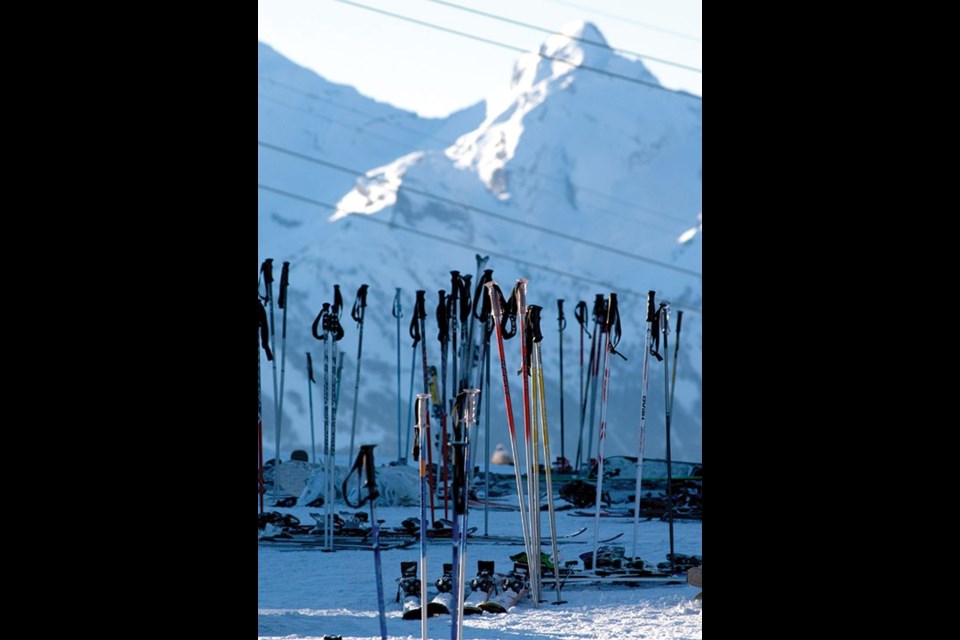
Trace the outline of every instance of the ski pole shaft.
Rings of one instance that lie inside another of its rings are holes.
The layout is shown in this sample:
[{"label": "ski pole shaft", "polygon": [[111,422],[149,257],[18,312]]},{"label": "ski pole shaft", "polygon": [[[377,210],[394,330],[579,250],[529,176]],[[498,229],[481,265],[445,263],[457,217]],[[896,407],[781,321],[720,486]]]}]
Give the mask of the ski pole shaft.
[{"label": "ski pole shaft", "polygon": [[280,446],[283,411],[285,371],[285,353],[287,326],[287,302],[289,282],[289,273],[290,263],[286,260],[282,265],[278,303],[279,308],[283,311],[282,318],[281,349],[281,367],[279,389],[279,398],[277,404],[276,429],[276,457],[279,464],[280,459]]},{"label": "ski pole shaft", "polygon": [[358,344],[356,368],[356,374],[352,412],[351,438],[350,441],[349,458],[352,459],[353,455],[357,421],[357,413],[358,405],[361,364],[365,310],[367,302],[367,293],[369,285],[363,284],[358,290],[355,303],[351,313],[352,318],[356,321],[359,329],[358,336]]},{"label": "ski pole shaft", "polygon": [[[565,452],[565,419],[564,396],[564,361],[563,338],[563,333],[566,327],[566,322],[563,309],[564,299],[558,299],[557,303],[558,309],[559,346],[560,380],[560,414],[561,436],[561,459],[566,463]],[[545,462],[549,465],[553,462],[548,458]]]},{"label": "ski pole shaft", "polygon": [[652,328],[655,318],[655,291],[649,290],[647,298],[647,312],[641,385],[641,407],[639,431],[639,441],[635,493],[635,508],[633,528],[632,558],[635,563],[638,558],[637,551],[639,524],[641,507],[643,458],[645,443],[645,434],[649,377],[649,368],[650,352],[652,348]]},{"label": "ski pole shaft", "polygon": [[417,395],[416,413],[417,417],[416,435],[412,455],[414,461],[419,463],[420,485],[420,559],[421,591],[420,599],[421,611],[421,640],[427,640],[427,579],[428,574],[427,559],[427,518],[426,513],[427,493],[429,489],[427,474],[427,458],[428,444],[426,432],[427,427],[430,395],[427,393]]},{"label": "ski pole shaft", "polygon": [[672,483],[671,423],[671,409],[669,395],[669,380],[668,376],[669,362],[668,336],[669,332],[669,304],[660,302],[660,325],[662,336],[664,359],[664,388],[665,410],[666,446],[667,470],[667,515],[669,534],[669,560],[672,574],[676,570],[674,554],[675,554],[673,516]]},{"label": "ski pole shaft", "polygon": [[409,446],[409,426],[407,437],[406,448],[403,447],[401,439],[402,435],[402,419],[401,396],[402,392],[401,383],[401,325],[400,321],[402,317],[401,296],[401,289],[397,287],[392,309],[392,314],[396,319],[396,341],[397,401],[397,450],[398,454],[397,459],[398,464],[402,464],[405,460],[405,453]]}]

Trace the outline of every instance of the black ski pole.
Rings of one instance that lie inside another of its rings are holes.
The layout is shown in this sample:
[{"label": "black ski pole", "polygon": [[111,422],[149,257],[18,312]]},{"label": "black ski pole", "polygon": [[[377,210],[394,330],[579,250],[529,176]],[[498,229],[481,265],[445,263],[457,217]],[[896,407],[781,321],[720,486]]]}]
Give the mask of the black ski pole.
[{"label": "black ski pole", "polygon": [[352,319],[357,323],[359,331],[358,342],[358,351],[356,367],[356,376],[353,403],[350,448],[349,458],[353,459],[354,446],[356,430],[361,364],[365,310],[367,302],[367,293],[369,285],[363,284],[358,290],[351,314]]},{"label": "black ski pole", "polygon": [[585,363],[584,338],[585,335],[589,336],[589,332],[587,328],[587,305],[585,301],[579,301],[575,308],[574,315],[580,327],[579,337],[580,341],[579,361],[580,365],[579,410],[579,429],[577,449],[574,466],[574,472],[579,474],[581,470],[582,458],[583,433],[585,424],[586,398],[584,367]]},{"label": "black ski pole", "polygon": [[312,384],[317,384],[314,377],[311,352],[306,352],[308,379],[308,389],[309,411],[311,435],[311,456],[310,461],[315,464],[316,462],[315,437],[314,412],[312,397]]},{"label": "black ski pole", "polygon": [[662,334],[664,361],[665,418],[666,438],[667,476],[667,516],[669,532],[669,543],[670,549],[668,558],[672,573],[676,571],[675,560],[675,555],[673,516],[672,483],[671,425],[671,409],[669,395],[669,379],[668,375],[669,355],[668,343],[669,325],[669,304],[660,302],[660,329]]},{"label": "black ski pole", "polygon": [[[397,287],[392,309],[392,316],[396,318],[397,332],[396,342],[397,352],[397,432],[398,438],[397,443],[398,455],[397,460],[398,464],[406,464],[406,450],[403,446],[402,437],[402,415],[401,396],[402,392],[401,381],[401,325],[400,321],[402,317],[401,296],[401,288]],[[409,448],[409,421],[408,426],[406,443],[406,447]]]},{"label": "black ski pole", "polygon": [[277,404],[276,427],[276,465],[279,467],[281,457],[280,452],[281,429],[283,412],[284,384],[285,376],[285,353],[287,322],[287,298],[289,282],[289,271],[290,263],[286,260],[282,266],[280,284],[280,289],[278,299],[278,306],[283,311],[282,318],[281,354],[281,368],[279,388],[279,398]]},{"label": "black ski pole", "polygon": [[[562,472],[566,470],[568,463],[565,456],[565,419],[564,396],[564,382],[563,333],[566,327],[566,322],[563,309],[564,299],[558,299],[557,303],[558,307],[559,349],[560,375],[560,404],[561,410],[560,415],[561,437],[561,464],[559,465],[558,472]],[[546,460],[547,465],[551,464],[551,460]]]},{"label": "black ski pole", "polygon": [[262,405],[261,374],[259,350],[262,346],[269,362],[273,360],[273,355],[268,344],[268,331],[266,313],[262,303],[258,300],[258,423],[258,488],[260,513],[264,513],[264,505],[265,483],[263,473],[263,448]]}]

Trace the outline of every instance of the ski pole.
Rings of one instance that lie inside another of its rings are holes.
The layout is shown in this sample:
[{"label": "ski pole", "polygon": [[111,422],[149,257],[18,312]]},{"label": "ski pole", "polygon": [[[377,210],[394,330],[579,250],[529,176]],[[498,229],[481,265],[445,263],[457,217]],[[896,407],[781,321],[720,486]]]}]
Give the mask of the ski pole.
[{"label": "ski pole", "polygon": [[427,470],[427,460],[428,444],[427,429],[430,394],[424,393],[417,395],[416,407],[417,423],[415,431],[414,447],[412,453],[413,460],[419,463],[420,487],[420,560],[421,588],[420,602],[421,610],[421,640],[427,640],[427,563],[427,524],[426,508],[429,485]]},{"label": "ski pole", "polygon": [[447,365],[449,341],[449,311],[450,301],[444,290],[438,290],[438,305],[436,309],[436,316],[438,328],[438,340],[441,346],[441,392],[438,403],[434,406],[435,416],[440,420],[441,430],[441,456],[442,480],[444,491],[444,518],[448,518],[448,438],[446,405],[447,407],[447,391],[446,387],[447,375]]},{"label": "ski pole", "polygon": [[527,342],[527,314],[526,291],[528,280],[520,277],[516,282],[512,297],[515,301],[519,325],[518,335],[521,353],[521,379],[525,444],[524,455],[525,468],[528,474],[527,483],[528,494],[529,524],[528,562],[531,569],[531,589],[534,606],[538,608],[540,603],[539,578],[536,574],[536,562],[539,558],[539,500],[537,464],[537,454],[532,426],[530,389],[529,385],[530,361],[529,346]]},{"label": "ski pole", "polygon": [[[592,351],[591,372],[592,386],[590,392],[591,397],[590,404],[589,433],[587,444],[587,463],[592,462],[592,449],[595,421],[596,417],[595,413],[598,387],[601,368],[601,353],[604,336],[597,337],[598,327],[601,334],[605,332],[606,303],[602,294],[596,294],[593,311],[594,317],[594,336],[597,346],[595,352]],[[588,379],[588,387],[591,380]]]},{"label": "ski pole", "polygon": [[581,472],[582,456],[583,433],[585,424],[585,417],[586,395],[584,369],[584,334],[589,335],[587,327],[587,304],[583,301],[579,301],[575,308],[575,317],[580,326],[580,351],[579,355],[580,371],[579,414],[579,426],[578,443],[574,469],[577,474]]},{"label": "ski pole", "polygon": [[[559,572],[559,566],[561,561],[557,536],[554,498],[552,482],[551,455],[549,435],[541,345],[543,337],[540,327],[540,307],[531,304],[530,309],[531,329],[533,333],[532,377],[534,385],[534,396],[542,432],[542,442],[545,464],[545,477],[554,571],[557,600],[551,604],[559,605],[564,603],[561,596],[561,586]],[[559,306],[562,319],[562,299]]]},{"label": "ski pole", "polygon": [[332,551],[333,550],[335,531],[334,521],[336,516],[334,510],[336,495],[336,426],[338,409],[340,382],[340,376],[342,369],[342,361],[339,351],[339,342],[344,336],[344,331],[339,319],[343,308],[343,300],[339,285],[334,283],[334,301],[327,316],[328,330],[330,337],[332,357],[331,383],[330,441],[329,458],[328,495],[327,502],[330,506],[329,512],[329,534]]},{"label": "ski pole", "polygon": [[649,378],[649,358],[651,354],[659,358],[659,354],[653,350],[652,327],[655,320],[655,291],[650,290],[647,297],[647,313],[642,370],[641,393],[641,407],[639,433],[639,441],[635,495],[635,510],[633,528],[633,538],[632,551],[633,563],[637,562],[637,550],[642,488],[642,473],[645,442],[645,433]]},{"label": "ski pole", "polygon": [[[528,558],[531,551],[529,547],[530,539],[528,533],[527,516],[524,503],[524,494],[520,468],[518,464],[516,429],[511,398],[510,394],[508,373],[503,342],[505,336],[512,337],[516,330],[516,319],[515,315],[505,318],[502,307],[503,295],[495,280],[491,280],[486,285],[491,302],[491,312],[496,333],[498,350],[501,366],[501,372],[507,421],[510,438],[511,450],[514,462],[515,477],[518,495],[518,502],[521,519],[522,534],[527,548]],[[504,330],[503,323],[505,319],[510,321],[512,326],[509,332]]]},{"label": "ski pole", "polygon": [[625,360],[624,356],[615,350],[621,338],[621,327],[616,293],[611,293],[606,308],[607,313],[604,323],[603,374],[600,423],[598,450],[598,465],[594,538],[593,561],[593,571],[597,571],[597,556],[599,541],[599,531],[604,465],[604,450],[607,421],[607,415],[612,355],[619,355]]},{"label": "ski pole", "polygon": [[669,304],[660,302],[660,329],[662,333],[664,360],[665,422],[666,434],[667,480],[667,515],[669,534],[669,560],[672,574],[676,572],[675,559],[674,531],[673,520],[672,479],[671,430],[671,409],[669,395],[669,380],[668,376],[669,354],[668,342],[669,328]]},{"label": "ski pole", "polygon": [[397,459],[398,464],[405,464],[405,453],[407,448],[409,448],[409,425],[407,434],[406,449],[402,445],[402,439],[401,426],[402,422],[401,397],[402,392],[401,385],[401,344],[400,346],[402,309],[401,304],[401,288],[397,287],[393,303],[392,312],[393,317],[396,318],[397,330],[396,344],[397,348],[397,433],[398,436],[397,445],[398,456]]},{"label": "ski pole", "polygon": [[262,303],[258,300],[258,424],[258,493],[260,514],[264,513],[264,505],[265,483],[263,473],[263,448],[262,407],[261,372],[259,351],[262,346],[269,362],[273,360],[273,355],[268,344],[268,331],[266,313]]},{"label": "ski pole", "polygon": [[352,421],[349,459],[353,458],[354,445],[356,430],[361,364],[365,310],[367,302],[367,292],[370,285],[364,284],[357,291],[356,298],[351,313],[351,317],[357,324],[359,330],[356,369],[356,375],[352,413]]},{"label": "ski pole", "polygon": [[[381,639],[387,640],[386,618],[382,574],[381,554],[379,537],[380,529],[376,513],[375,503],[379,495],[376,483],[376,474],[373,449],[377,445],[362,445],[357,458],[351,470],[344,479],[342,487],[342,493],[345,503],[352,508],[360,508],[364,503],[369,502],[370,508],[371,533],[374,558]],[[358,478],[365,476],[366,481],[363,487],[367,489],[367,496],[354,504],[349,501],[347,486],[350,476],[354,472],[358,473]]]},{"label": "ski pole", "polygon": [[282,318],[281,356],[281,368],[279,388],[279,398],[277,404],[276,427],[276,455],[277,465],[280,465],[280,445],[283,410],[285,370],[285,353],[287,322],[287,298],[289,282],[289,271],[290,263],[286,260],[282,266],[280,284],[280,289],[278,299],[278,306],[283,311]]},{"label": "ski pole", "polygon": [[314,416],[312,394],[312,384],[317,384],[314,377],[311,353],[306,352],[308,379],[307,378],[308,389],[309,411],[311,434],[311,462],[315,464],[316,462],[315,437]]},{"label": "ski pole", "polygon": [[[423,379],[423,393],[429,394],[429,374],[425,333],[425,323],[426,315],[425,298],[426,292],[422,290],[417,290],[413,315],[410,327],[410,333],[414,341],[414,353],[418,344],[421,346]],[[429,415],[425,425],[428,446],[427,451],[427,461],[430,472],[430,496],[431,522],[436,521],[434,500],[435,488],[433,473],[432,453],[433,449],[430,428]]]},{"label": "ski pole", "polygon": [[[276,353],[276,340],[273,292],[273,259],[269,258],[262,263],[261,267],[265,288],[265,296],[263,300],[265,304],[269,303],[270,313],[269,327],[270,331],[270,345],[272,353]],[[271,360],[273,376],[274,419],[276,419],[277,411],[278,393],[276,360]],[[278,491],[279,484],[277,481],[277,469],[280,463],[279,454],[278,450],[275,455],[274,478],[274,500],[279,498]]]},{"label": "ski pole", "polygon": [[[566,327],[566,322],[563,309],[564,299],[558,299],[557,303],[558,309],[559,356],[560,368],[560,407],[561,443],[561,459],[563,467],[566,467],[567,463],[565,456],[565,419],[564,396],[564,378],[563,349],[563,333]],[[549,457],[546,461],[548,465],[553,464]]]}]

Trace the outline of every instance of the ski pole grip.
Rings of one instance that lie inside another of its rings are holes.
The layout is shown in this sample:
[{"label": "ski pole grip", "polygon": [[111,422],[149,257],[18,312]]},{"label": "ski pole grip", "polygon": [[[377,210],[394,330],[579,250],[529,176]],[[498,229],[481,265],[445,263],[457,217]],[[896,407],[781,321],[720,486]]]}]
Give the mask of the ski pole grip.
[{"label": "ski pole grip", "polygon": [[426,318],[425,298],[426,292],[425,290],[417,290],[416,295],[414,317],[418,319],[422,318]]},{"label": "ski pole grip", "polygon": [[564,299],[557,299],[558,314],[558,318],[559,330],[562,332],[566,327],[566,322],[563,307]]},{"label": "ski pole grip", "polygon": [[647,322],[654,322],[656,313],[655,302],[655,291],[649,290],[647,297]]},{"label": "ski pole grip", "polygon": [[290,263],[286,260],[282,266],[280,284],[280,290],[278,298],[278,305],[280,309],[284,309],[286,305],[287,291],[289,284],[289,271]]},{"label": "ski pole grip", "polygon": [[401,288],[397,287],[396,290],[392,312],[393,317],[398,318],[402,318],[401,293]]},{"label": "ski pole grip", "polygon": [[447,342],[448,338],[449,324],[447,311],[448,303],[445,290],[438,290],[438,305],[436,311],[436,316],[438,328],[438,339],[442,344]]},{"label": "ski pole grip", "polygon": [[605,308],[606,304],[603,294],[596,294],[593,309],[593,315],[595,320],[599,323],[605,322]]},{"label": "ski pole grip", "polygon": [[322,309],[313,322],[311,329],[314,338],[318,340],[324,340],[324,336],[319,333],[318,328],[325,327],[326,323],[325,318],[328,312],[330,305],[329,303],[323,303]]},{"label": "ski pole grip", "polygon": [[343,306],[343,299],[339,284],[334,284],[334,301],[331,307],[331,313],[338,318],[340,317],[341,310]]},{"label": "ski pole grip", "polygon": [[679,337],[679,335],[681,328],[683,313],[681,309],[677,314],[677,320],[676,333]]},{"label": "ski pole grip", "polygon": [[461,274],[458,270],[450,271],[451,279],[451,290],[450,297],[456,300],[457,295],[461,288]]},{"label": "ski pole grip", "polygon": [[360,449],[360,453],[363,458],[363,463],[366,473],[366,486],[369,490],[371,499],[375,498],[378,494],[376,484],[376,472],[374,460],[374,449],[376,445],[361,445]]},{"label": "ski pole grip", "polygon": [[473,276],[469,274],[461,276],[461,288],[459,298],[460,309],[459,310],[460,322],[463,326],[468,322],[471,310],[471,301],[470,294]]},{"label": "ski pole grip", "polygon": [[364,310],[366,306],[367,292],[369,285],[363,284],[358,290],[351,314],[352,319],[359,324],[363,324],[364,314]]},{"label": "ski pole grip", "polygon": [[261,271],[264,277],[264,281],[266,284],[270,284],[274,281],[273,274],[273,258],[265,259],[261,266]]},{"label": "ski pole grip", "polygon": [[532,334],[534,343],[538,343],[542,341],[543,337],[541,330],[541,321],[542,307],[535,305],[529,305],[528,307],[529,329]]}]

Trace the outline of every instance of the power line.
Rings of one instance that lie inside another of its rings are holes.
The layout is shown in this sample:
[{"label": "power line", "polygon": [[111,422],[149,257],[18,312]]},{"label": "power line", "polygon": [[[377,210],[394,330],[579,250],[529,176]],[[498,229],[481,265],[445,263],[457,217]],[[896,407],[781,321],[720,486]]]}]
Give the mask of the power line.
[{"label": "power line", "polygon": [[[609,290],[615,290],[634,297],[645,300],[647,293],[615,286],[611,283],[582,276],[543,265],[526,261],[516,257],[441,236],[388,221],[381,220],[373,216],[361,215],[354,218],[404,231],[449,245],[453,245],[483,254],[498,257],[531,268],[562,276],[577,281],[600,286]],[[258,183],[258,189],[312,205],[336,211],[338,206]],[[674,308],[686,310],[702,315],[702,308],[676,304]]]},{"label": "power line", "polygon": [[575,63],[539,52],[534,52],[499,41],[456,30],[433,23],[423,21],[407,16],[390,12],[377,8],[353,2],[349,0],[334,0],[341,3],[415,24],[514,51],[522,53],[529,53],[544,59],[565,64],[573,68],[592,72],[644,86],[680,97],[692,99],[702,102],[702,97],[686,92],[669,89],[659,84],[620,74],[595,67]]},{"label": "power line", "polygon": [[702,43],[702,38],[687,34],[667,29],[654,25],[634,20],[615,14],[597,9],[594,7],[578,4],[564,0],[550,0],[557,3],[584,10],[630,24],[638,26],[662,33],[671,35],[699,43]]},{"label": "power line", "polygon": [[[551,229],[520,220],[482,208],[454,200],[409,186],[403,186],[406,191],[415,194],[496,219],[506,223],[526,228],[596,249],[650,264],[669,270],[699,278],[703,278],[701,273],[666,263],[638,254],[625,251],[599,243],[556,231]],[[358,177],[367,178],[366,173],[258,140],[258,146],[283,154]]]},{"label": "power line", "polygon": [[[381,116],[374,115],[317,95],[258,73],[258,78],[287,90],[331,105],[350,112],[376,120],[380,124],[423,136],[424,137],[441,143],[449,147],[456,144],[456,140],[451,141],[414,128],[407,127],[385,119]],[[686,225],[690,224],[691,220],[668,214],[644,205],[622,199],[612,195],[571,181],[571,185],[579,190],[597,195],[630,208],[642,210],[654,215]],[[530,168],[524,167],[523,171],[555,181],[560,182],[557,178]]]},{"label": "power line", "polygon": [[[561,34],[569,39],[637,57],[643,59],[702,74],[703,69],[629,50],[610,46],[608,43],[565,34]],[[552,35],[560,32],[532,24],[475,9],[443,0],[427,0],[427,1],[470,13],[483,16],[491,19]]]}]

